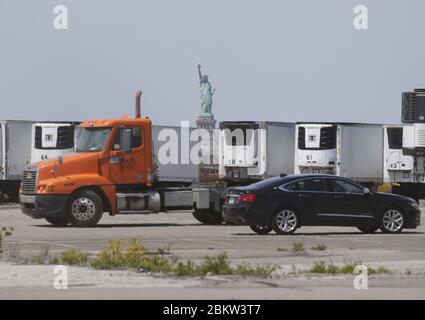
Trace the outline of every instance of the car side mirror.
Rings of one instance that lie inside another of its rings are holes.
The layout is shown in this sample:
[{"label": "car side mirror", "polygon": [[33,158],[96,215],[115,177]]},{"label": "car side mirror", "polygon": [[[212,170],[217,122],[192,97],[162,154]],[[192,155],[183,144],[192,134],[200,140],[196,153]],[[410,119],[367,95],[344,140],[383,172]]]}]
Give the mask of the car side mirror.
[{"label": "car side mirror", "polygon": [[123,129],[121,133],[121,150],[125,153],[130,153],[132,149],[132,130],[130,129]]},{"label": "car side mirror", "polygon": [[372,193],[369,188],[365,188],[367,187],[363,188],[363,194],[366,195],[372,195]]}]

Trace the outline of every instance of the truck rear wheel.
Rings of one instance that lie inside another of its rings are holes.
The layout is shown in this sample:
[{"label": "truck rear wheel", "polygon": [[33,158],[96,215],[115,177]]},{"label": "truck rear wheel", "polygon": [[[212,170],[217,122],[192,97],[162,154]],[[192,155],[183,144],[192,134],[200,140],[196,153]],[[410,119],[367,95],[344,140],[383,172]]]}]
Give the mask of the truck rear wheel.
[{"label": "truck rear wheel", "polygon": [[202,211],[196,210],[192,212],[193,217],[200,222],[207,225],[217,225],[221,224],[224,220],[223,220],[222,216],[217,213],[212,213],[208,211]]},{"label": "truck rear wheel", "polygon": [[44,219],[54,226],[59,227],[64,227],[69,224],[69,223],[66,217],[49,217]]},{"label": "truck rear wheel", "polygon": [[101,198],[95,191],[89,190],[83,190],[75,193],[70,199],[68,203],[67,209],[66,216],[68,220],[73,226],[78,227],[93,227],[98,223],[102,216],[104,208],[103,207],[103,202]]}]

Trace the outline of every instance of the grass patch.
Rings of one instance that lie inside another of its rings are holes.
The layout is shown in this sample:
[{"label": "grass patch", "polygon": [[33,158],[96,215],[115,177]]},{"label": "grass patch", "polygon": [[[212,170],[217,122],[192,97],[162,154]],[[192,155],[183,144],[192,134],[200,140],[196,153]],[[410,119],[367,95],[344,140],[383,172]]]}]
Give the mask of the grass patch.
[{"label": "grass patch", "polygon": [[268,277],[276,268],[275,266],[265,265],[252,265],[245,263],[240,264],[235,266],[231,266],[226,253],[223,253],[214,257],[207,256],[201,264],[196,264],[191,261],[182,262],[178,262],[173,269],[174,273],[179,276],[204,276],[208,274],[219,275],[234,275],[255,276]]},{"label": "grass patch", "polygon": [[[312,266],[308,271],[309,273],[322,274],[353,274],[356,266],[363,264],[360,262],[346,262],[341,265],[336,265],[331,262],[327,263],[320,261],[313,264]],[[383,267],[376,268],[368,267],[368,274],[372,275],[373,274],[389,274],[390,272],[389,270]]]},{"label": "grass patch", "polygon": [[11,236],[13,232],[13,228],[11,227],[2,227],[0,230],[0,257],[2,256],[3,252],[3,241],[6,237]]},{"label": "grass patch", "polygon": [[142,244],[136,239],[130,240],[125,248],[120,240],[113,240],[109,241],[105,248],[97,254],[96,258],[90,261],[91,266],[97,269],[117,269],[134,268],[140,270],[151,272],[169,272],[172,270],[171,265],[169,260],[157,254],[147,252]]},{"label": "grass patch", "polygon": [[295,242],[297,241],[293,242],[291,251],[294,253],[301,253],[305,252],[305,250],[304,246],[302,242]]},{"label": "grass patch", "polygon": [[20,255],[20,247],[18,243],[16,242],[15,241],[14,245],[9,248],[8,249],[6,253],[7,257],[8,260],[11,261],[18,260]]},{"label": "grass patch", "polygon": [[[87,264],[88,258],[88,253],[84,253],[82,252],[78,249],[73,248],[62,252],[61,252],[57,258],[57,262],[60,264],[73,265],[83,265]],[[54,261],[50,262],[53,263]]]},{"label": "grass patch", "polygon": [[110,240],[103,249],[97,254],[95,258],[89,259],[89,254],[81,252],[79,249],[72,249],[62,252],[57,256],[52,259],[48,260],[48,247],[43,249],[38,256],[32,257],[24,260],[24,264],[44,264],[89,265],[96,269],[110,270],[113,269],[136,269],[140,271],[156,273],[164,273],[179,276],[204,276],[209,274],[216,275],[239,275],[268,277],[276,268],[275,266],[265,265],[252,265],[244,263],[234,266],[230,264],[226,252],[216,256],[206,256],[200,263],[196,263],[190,260],[186,261],[177,261],[175,257],[166,257],[170,252],[169,248],[160,248],[155,251],[147,251],[138,239],[132,239],[124,243],[120,240]]},{"label": "grass patch", "polygon": [[392,272],[386,268],[381,266],[376,269],[372,268],[373,267],[368,267],[368,274],[372,274],[370,275],[377,274],[389,274]]},{"label": "grass patch", "polygon": [[319,244],[311,248],[312,250],[321,251],[325,251],[327,248],[327,246],[323,244]]},{"label": "grass patch", "polygon": [[253,266],[245,263],[235,266],[231,266],[226,253],[211,257],[207,255],[201,263],[196,263],[190,260],[186,261],[174,261],[173,259],[164,257],[164,255],[169,254],[169,249],[165,250],[158,249],[156,252],[147,252],[138,239],[134,239],[129,241],[126,247],[120,240],[115,240],[109,241],[107,245],[103,250],[99,252],[95,259],[90,261],[91,266],[97,269],[116,269],[135,268],[135,269],[148,272],[173,274],[179,276],[204,276],[208,274],[221,275],[238,275],[267,276],[276,269],[274,266],[263,265]]},{"label": "grass patch", "polygon": [[37,265],[46,264],[50,264],[50,262],[48,258],[49,252],[49,246],[45,246],[39,251],[41,252],[37,255],[29,258],[24,259],[23,263],[26,264],[39,264]]}]

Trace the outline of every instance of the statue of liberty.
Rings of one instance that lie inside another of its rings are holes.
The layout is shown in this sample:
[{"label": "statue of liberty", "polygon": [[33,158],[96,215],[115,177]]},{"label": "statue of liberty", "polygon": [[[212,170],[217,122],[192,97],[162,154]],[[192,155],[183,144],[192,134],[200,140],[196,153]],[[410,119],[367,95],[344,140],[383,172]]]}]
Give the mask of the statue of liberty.
[{"label": "statue of liberty", "polygon": [[201,70],[201,66],[202,65],[198,64],[198,69],[200,85],[200,91],[201,107],[200,116],[203,117],[212,117],[212,102],[213,104],[212,97],[215,92],[215,87],[214,89],[208,80],[208,75],[202,75]]}]

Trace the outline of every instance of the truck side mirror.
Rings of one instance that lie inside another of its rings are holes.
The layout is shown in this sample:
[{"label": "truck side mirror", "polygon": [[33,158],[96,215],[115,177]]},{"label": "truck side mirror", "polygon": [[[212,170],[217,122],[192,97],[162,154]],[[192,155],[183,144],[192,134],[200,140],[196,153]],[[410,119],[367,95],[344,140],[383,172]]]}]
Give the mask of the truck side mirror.
[{"label": "truck side mirror", "polygon": [[132,149],[132,129],[123,129],[121,133],[121,150],[125,153],[130,153]]}]

